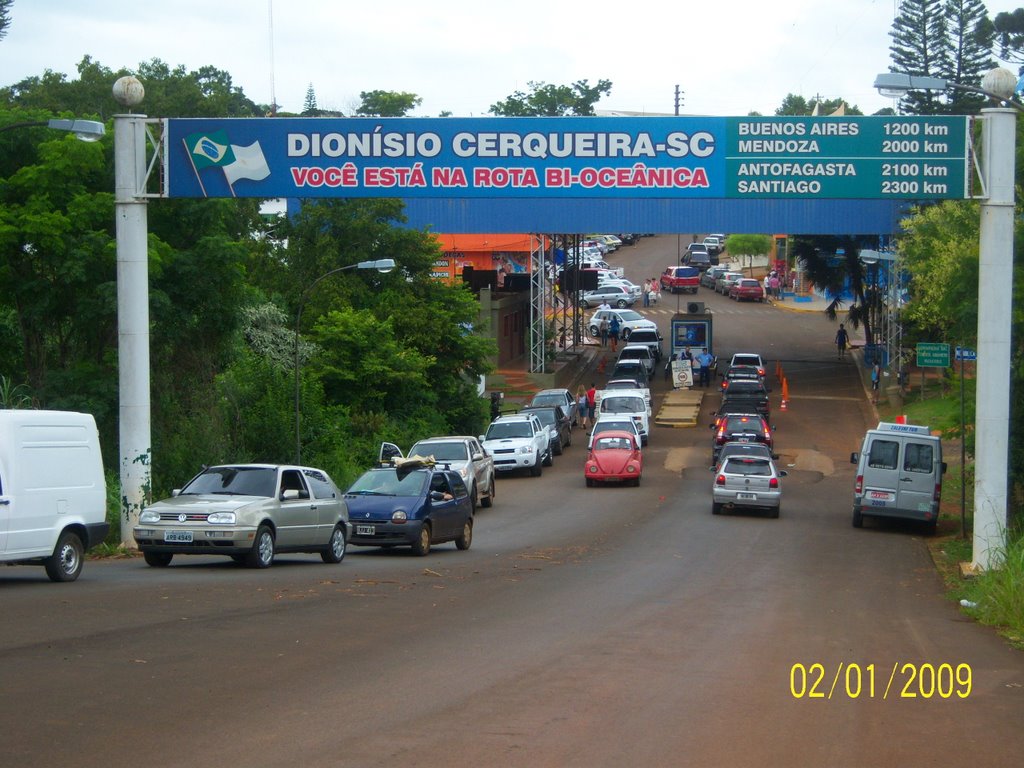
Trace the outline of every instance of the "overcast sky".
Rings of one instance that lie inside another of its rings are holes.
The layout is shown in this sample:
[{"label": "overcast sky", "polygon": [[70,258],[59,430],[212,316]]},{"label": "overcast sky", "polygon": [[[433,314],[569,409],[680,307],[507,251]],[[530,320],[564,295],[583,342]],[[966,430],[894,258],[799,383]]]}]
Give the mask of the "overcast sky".
[{"label": "overcast sky", "polygon": [[[192,70],[208,64],[228,72],[251,100],[268,105],[274,97],[282,110],[300,112],[311,83],[320,108],[351,113],[360,101],[359,92],[380,89],[415,93],[424,100],[414,115],[486,116],[489,106],[536,81],[560,85],[583,79],[612,81],[612,93],[597,104],[597,109],[672,114],[676,84],[684,93],[683,114],[745,115],[752,111],[771,115],[790,92],[807,98],[844,99],[868,114],[893,103],[870,88],[876,74],[889,70],[889,36],[898,0],[849,0],[833,3],[811,0],[626,1],[522,0],[505,4],[463,0],[356,2],[338,0],[14,0],[8,34],[0,43],[0,86],[51,70],[77,78],[76,66],[86,54],[112,71],[156,58]],[[1019,2],[988,2],[989,14],[1013,10]]]}]

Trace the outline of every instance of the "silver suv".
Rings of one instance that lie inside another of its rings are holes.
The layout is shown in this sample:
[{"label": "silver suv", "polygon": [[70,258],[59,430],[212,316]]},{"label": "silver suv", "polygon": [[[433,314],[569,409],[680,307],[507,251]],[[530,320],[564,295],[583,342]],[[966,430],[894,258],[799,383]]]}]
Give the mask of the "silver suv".
[{"label": "silver suv", "polygon": [[542,425],[536,415],[528,413],[521,413],[501,416],[494,420],[480,439],[485,451],[493,457],[495,470],[499,472],[528,469],[532,476],[541,476],[543,466],[552,466],[552,455],[548,429]]}]

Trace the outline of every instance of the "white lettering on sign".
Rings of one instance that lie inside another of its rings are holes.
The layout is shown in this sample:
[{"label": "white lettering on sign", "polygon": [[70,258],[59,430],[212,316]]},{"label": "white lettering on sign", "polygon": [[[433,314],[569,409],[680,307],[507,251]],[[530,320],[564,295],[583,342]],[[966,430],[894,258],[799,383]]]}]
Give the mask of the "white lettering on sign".
[{"label": "white lettering on sign", "polygon": [[757,176],[761,175],[784,176],[857,176],[855,164],[838,162],[832,163],[743,162],[739,165],[738,176]]},{"label": "white lettering on sign", "polygon": [[773,153],[820,153],[819,143],[814,140],[800,139],[757,139],[753,140],[739,140],[737,149],[742,153],[762,154]]}]

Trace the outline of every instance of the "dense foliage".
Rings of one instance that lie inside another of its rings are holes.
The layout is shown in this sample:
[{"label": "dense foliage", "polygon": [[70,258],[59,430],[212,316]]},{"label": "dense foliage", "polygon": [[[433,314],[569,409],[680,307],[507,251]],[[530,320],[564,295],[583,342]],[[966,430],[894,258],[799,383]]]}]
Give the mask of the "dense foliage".
[{"label": "dense foliage", "polygon": [[[264,219],[255,200],[158,200],[148,205],[154,493],[160,494],[191,476],[201,464],[222,461],[291,461],[295,454],[295,320],[301,307],[299,386],[302,460],[325,466],[342,484],[374,458],[381,438],[407,445],[428,433],[480,432],[487,411],[475,388],[494,344],[472,329],[477,320],[477,301],[464,287],[441,284],[429,276],[439,248],[429,234],[404,228],[399,200],[342,200],[302,205],[289,220]],[[113,72],[86,57],[74,82],[52,71],[0,90],[0,394],[7,404],[90,411],[98,418],[107,466],[116,468],[118,407],[116,262],[111,135],[95,145],[78,142],[69,134],[19,125],[61,116],[101,119],[120,111],[110,92],[115,79],[133,73],[145,82],[147,114],[175,116],[249,116],[263,113],[220,71],[207,67],[192,72],[154,60],[131,72]],[[315,283],[325,273],[366,259],[394,258],[400,267],[387,275],[352,268]]]}]

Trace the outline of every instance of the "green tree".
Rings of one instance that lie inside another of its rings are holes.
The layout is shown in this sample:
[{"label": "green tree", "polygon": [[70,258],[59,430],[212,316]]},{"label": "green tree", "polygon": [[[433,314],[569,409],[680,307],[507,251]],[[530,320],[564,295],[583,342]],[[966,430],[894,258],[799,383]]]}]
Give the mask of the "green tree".
[{"label": "green tree", "polygon": [[559,86],[542,82],[528,81],[530,92],[517,91],[501,102],[493,104],[489,109],[490,113],[500,116],[518,117],[523,116],[588,116],[594,114],[594,105],[603,96],[610,94],[612,85],[610,80],[599,80],[596,86],[590,86],[586,79],[574,82],[571,86],[563,85]]},{"label": "green tree", "polygon": [[356,109],[356,114],[363,116],[382,117],[397,117],[407,115],[409,111],[421,105],[422,98],[413,93],[377,90],[360,92],[361,105]]},{"label": "green tree", "polygon": [[990,23],[990,31],[998,48],[998,56],[1005,61],[1020,64],[1024,63],[1024,8],[1019,8],[1011,12],[1002,12],[996,15],[995,19]]},{"label": "green tree", "polygon": [[726,239],[726,249],[733,259],[754,256],[762,256],[771,253],[772,239],[769,235],[747,234],[731,234]]},{"label": "green tree", "polygon": [[803,263],[806,276],[819,289],[834,297],[825,310],[826,316],[835,321],[844,303],[841,297],[847,291],[853,296],[846,311],[845,321],[854,328],[864,326],[867,344],[874,344],[874,331],[870,323],[868,287],[869,277],[866,266],[860,261],[860,251],[877,241],[877,236],[855,235],[851,236],[811,236],[793,237],[790,244],[792,253]]},{"label": "green tree", "polygon": [[10,9],[13,4],[13,0],[0,0],[0,41],[6,36],[10,23]]},{"label": "green tree", "polygon": [[318,107],[315,93],[312,82],[308,87],[301,116],[314,117],[321,115]]},{"label": "green tree", "polygon": [[[922,76],[943,77],[951,70],[951,56],[946,17],[943,11],[946,0],[903,0],[890,32],[892,40],[890,50],[893,64],[890,71]],[[940,114],[946,110],[937,93],[930,91],[910,91],[900,100],[900,107],[903,112],[913,114]]]},{"label": "green tree", "polygon": [[828,116],[842,107],[845,115],[863,115],[862,111],[856,106],[848,105],[843,98],[831,99],[816,99],[808,100],[801,96],[789,93],[784,99],[781,106],[774,111],[776,116],[807,116],[812,115],[817,107],[817,116]]},{"label": "green tree", "polygon": [[[945,10],[946,26],[950,39],[950,68],[943,76],[958,83],[979,85],[984,74],[994,65],[991,52],[994,36],[984,4],[979,0],[947,0]],[[953,114],[973,114],[979,112],[985,101],[984,96],[961,90],[952,90],[947,95],[947,110]]]}]

